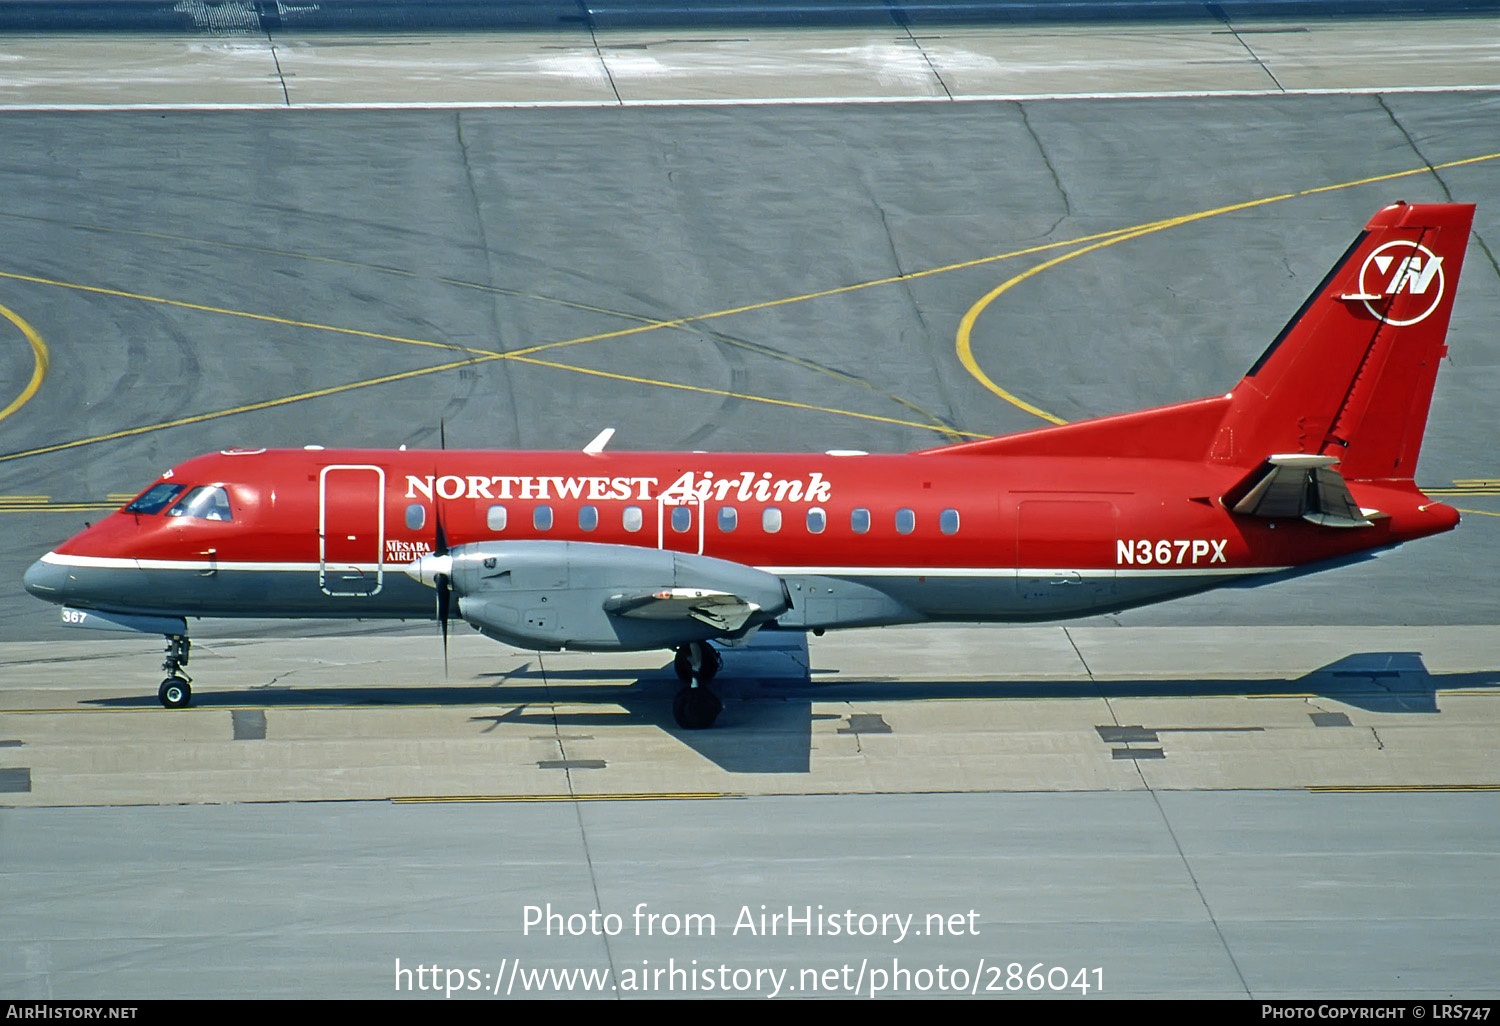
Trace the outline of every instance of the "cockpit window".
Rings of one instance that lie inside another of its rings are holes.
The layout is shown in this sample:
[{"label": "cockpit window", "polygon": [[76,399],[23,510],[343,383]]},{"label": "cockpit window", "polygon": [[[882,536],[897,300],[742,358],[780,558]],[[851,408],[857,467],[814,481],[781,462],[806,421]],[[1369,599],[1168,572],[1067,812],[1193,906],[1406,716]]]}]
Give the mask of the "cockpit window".
[{"label": "cockpit window", "polygon": [[173,502],[187,487],[180,484],[160,483],[153,486],[140,496],[123,508],[123,512],[150,515],[158,513]]},{"label": "cockpit window", "polygon": [[233,519],[227,494],[221,486],[201,486],[192,489],[179,501],[167,511],[167,516],[182,516],[206,520],[229,521]]}]

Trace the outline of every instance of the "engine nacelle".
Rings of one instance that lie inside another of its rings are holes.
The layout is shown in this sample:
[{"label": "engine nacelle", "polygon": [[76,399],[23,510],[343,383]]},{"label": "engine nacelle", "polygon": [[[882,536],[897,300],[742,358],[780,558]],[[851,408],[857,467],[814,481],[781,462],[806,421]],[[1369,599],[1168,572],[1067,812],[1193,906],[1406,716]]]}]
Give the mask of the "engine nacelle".
[{"label": "engine nacelle", "polygon": [[[608,544],[554,541],[495,541],[464,544],[453,547],[450,579],[458,615],[491,638],[522,648],[611,651],[671,648],[693,641],[739,638],[787,611],[791,601],[780,577],[741,564],[700,555]],[[727,620],[710,610],[694,610],[681,596],[696,591],[741,603]]]}]

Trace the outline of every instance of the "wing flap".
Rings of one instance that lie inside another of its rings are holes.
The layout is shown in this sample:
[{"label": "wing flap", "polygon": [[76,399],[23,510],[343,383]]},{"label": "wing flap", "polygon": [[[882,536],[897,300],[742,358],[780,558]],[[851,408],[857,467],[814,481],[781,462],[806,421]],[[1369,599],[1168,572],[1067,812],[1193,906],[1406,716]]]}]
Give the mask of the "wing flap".
[{"label": "wing flap", "polygon": [[604,603],[605,611],[615,615],[642,619],[663,620],[693,619],[721,631],[730,632],[739,630],[753,614],[760,610],[760,606],[727,592],[690,588],[661,588],[653,591],[631,595],[614,595]]}]

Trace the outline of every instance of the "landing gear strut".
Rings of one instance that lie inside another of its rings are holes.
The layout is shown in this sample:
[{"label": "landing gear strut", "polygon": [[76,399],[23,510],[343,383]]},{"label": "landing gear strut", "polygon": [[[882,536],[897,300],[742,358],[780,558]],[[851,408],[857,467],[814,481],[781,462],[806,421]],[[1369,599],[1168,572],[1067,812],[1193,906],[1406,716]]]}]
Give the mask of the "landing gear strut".
[{"label": "landing gear strut", "polygon": [[190,679],[182,669],[190,660],[191,641],[186,635],[167,635],[166,653],[162,668],[168,675],[161,683],[158,693],[159,700],[166,708],[181,708],[189,705],[191,698]]},{"label": "landing gear strut", "polygon": [[677,648],[674,660],[674,671],[686,685],[674,696],[673,707],[674,718],[681,728],[691,730],[704,729],[711,726],[722,709],[722,702],[707,686],[722,666],[722,658],[712,646],[705,642],[692,642]]}]

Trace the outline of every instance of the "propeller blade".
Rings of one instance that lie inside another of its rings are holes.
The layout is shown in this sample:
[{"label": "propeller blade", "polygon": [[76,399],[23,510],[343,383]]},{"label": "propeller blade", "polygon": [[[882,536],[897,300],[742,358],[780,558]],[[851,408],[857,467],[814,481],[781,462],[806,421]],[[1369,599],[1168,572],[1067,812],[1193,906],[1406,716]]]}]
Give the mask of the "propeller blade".
[{"label": "propeller blade", "polygon": [[449,625],[450,585],[448,575],[438,575],[435,580],[437,599],[437,612],[441,631],[444,661],[444,670],[445,680],[449,675]]},{"label": "propeller blade", "polygon": [[[440,625],[443,647],[445,680],[449,672],[449,631],[451,580],[449,572],[439,572],[434,574],[433,581],[436,594],[436,612]],[[434,502],[434,556],[447,557],[449,552],[448,542],[443,524],[440,503]],[[451,571],[452,560],[444,558],[444,570]],[[443,429],[440,420],[440,437]]]}]

